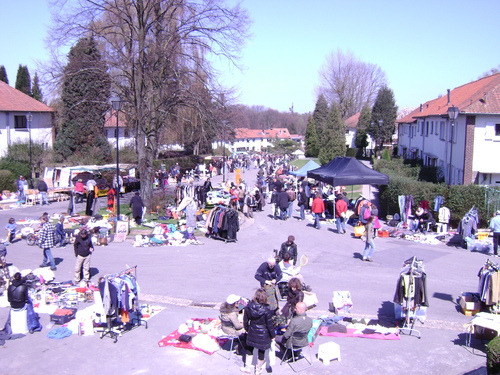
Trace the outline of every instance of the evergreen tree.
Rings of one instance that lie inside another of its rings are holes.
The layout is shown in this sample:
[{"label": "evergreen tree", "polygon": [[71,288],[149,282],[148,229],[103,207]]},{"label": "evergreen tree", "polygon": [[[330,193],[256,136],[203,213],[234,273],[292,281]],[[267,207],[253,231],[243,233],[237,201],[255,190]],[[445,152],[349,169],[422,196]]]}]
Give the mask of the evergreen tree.
[{"label": "evergreen tree", "polygon": [[323,137],[323,133],[326,128],[328,120],[329,112],[328,104],[326,100],[324,95],[321,94],[318,98],[313,113],[313,119],[315,126],[317,136],[320,141]]},{"label": "evergreen tree", "polygon": [[397,112],[398,108],[395,103],[394,95],[392,90],[386,86],[384,86],[379,91],[372,110],[371,119],[371,123],[367,130],[368,134],[376,141],[376,147],[380,150],[385,142],[390,142],[395,129],[395,124],[397,117]]},{"label": "evergreen tree", "polygon": [[318,157],[319,152],[319,148],[318,139],[317,135],[314,121],[312,117],[310,117],[306,128],[305,139],[305,156],[310,157]]},{"label": "evergreen tree", "polygon": [[31,80],[29,72],[27,66],[19,65],[16,80],[15,88],[20,91],[30,96],[31,96]]},{"label": "evergreen tree", "polygon": [[68,160],[81,163],[85,160],[97,164],[111,161],[111,148],[106,138],[104,129],[105,115],[110,107],[107,102],[110,95],[110,78],[108,74],[106,64],[103,62],[93,37],[80,39],[71,49],[68,55],[68,63],[64,70],[63,76],[61,126],[54,144],[55,159],[60,162]]},{"label": "evergreen tree", "polygon": [[370,127],[371,121],[371,109],[368,103],[363,106],[363,107],[360,113],[357,126],[356,133],[355,146],[361,151],[359,156],[364,156],[364,151],[368,144],[368,136],[366,130]]},{"label": "evergreen tree", "polygon": [[346,147],[345,146],[345,125],[342,119],[339,108],[337,104],[333,104],[328,116],[326,126],[324,130],[323,135],[320,141],[321,145],[319,152],[319,159],[321,164],[327,163],[338,156],[345,156]]},{"label": "evergreen tree", "polygon": [[7,73],[5,68],[2,64],[0,67],[0,81],[2,81],[8,84],[9,84]]},{"label": "evergreen tree", "polygon": [[37,100],[41,102],[43,102],[43,96],[40,85],[39,84],[39,78],[36,72],[35,75],[33,79],[32,90],[32,97]]}]

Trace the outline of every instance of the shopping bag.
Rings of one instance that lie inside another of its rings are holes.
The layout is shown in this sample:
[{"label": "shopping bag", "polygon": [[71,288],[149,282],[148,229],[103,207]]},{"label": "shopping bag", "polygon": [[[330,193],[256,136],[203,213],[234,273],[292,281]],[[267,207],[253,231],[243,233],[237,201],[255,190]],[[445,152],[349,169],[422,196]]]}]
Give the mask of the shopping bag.
[{"label": "shopping bag", "polygon": [[317,305],[319,301],[318,300],[316,293],[311,292],[303,291],[304,295],[304,297],[303,301],[309,309]]},{"label": "shopping bag", "polygon": [[358,222],[356,226],[354,228],[354,236],[356,237],[360,237],[365,233],[366,229],[364,225],[359,222]]}]

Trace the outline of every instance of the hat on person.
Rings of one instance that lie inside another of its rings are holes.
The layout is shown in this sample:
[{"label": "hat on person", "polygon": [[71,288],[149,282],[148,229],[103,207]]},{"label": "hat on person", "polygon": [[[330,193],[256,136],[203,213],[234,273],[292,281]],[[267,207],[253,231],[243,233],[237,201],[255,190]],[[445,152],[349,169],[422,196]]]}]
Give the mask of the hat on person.
[{"label": "hat on person", "polygon": [[234,295],[236,294],[232,294],[227,297],[226,302],[229,304],[233,304],[240,300],[240,296]]}]

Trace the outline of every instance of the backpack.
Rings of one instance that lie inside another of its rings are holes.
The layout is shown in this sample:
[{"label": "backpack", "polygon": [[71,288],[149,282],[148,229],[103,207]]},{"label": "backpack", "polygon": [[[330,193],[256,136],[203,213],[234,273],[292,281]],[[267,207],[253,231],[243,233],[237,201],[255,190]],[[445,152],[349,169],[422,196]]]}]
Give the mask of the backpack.
[{"label": "backpack", "polygon": [[366,207],[363,213],[363,219],[368,220],[371,216],[371,212],[370,208]]}]

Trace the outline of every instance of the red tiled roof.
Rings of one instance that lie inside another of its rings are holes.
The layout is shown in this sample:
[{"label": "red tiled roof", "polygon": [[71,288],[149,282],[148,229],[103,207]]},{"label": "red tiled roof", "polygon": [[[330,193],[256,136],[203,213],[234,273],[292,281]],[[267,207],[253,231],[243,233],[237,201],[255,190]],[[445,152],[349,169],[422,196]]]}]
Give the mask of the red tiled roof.
[{"label": "red tiled roof", "polygon": [[290,139],[291,138],[290,134],[287,128],[275,128],[263,130],[259,129],[237,128],[235,130],[235,138],[238,139],[266,138],[268,138]]},{"label": "red tiled roof", "polygon": [[5,112],[5,111],[24,112],[54,112],[54,109],[35,99],[12,87],[6,83],[0,80],[0,111]]},{"label": "red tiled roof", "polygon": [[459,108],[461,114],[482,114],[486,113],[493,114],[500,114],[500,73],[499,73],[465,84],[450,91],[450,101],[449,105],[447,95],[428,101],[422,105],[422,111],[419,107],[406,116],[396,121],[399,123],[409,123],[414,122],[416,118],[431,116],[447,116],[447,111],[449,107],[453,105]]},{"label": "red tiled roof", "polygon": [[[104,128],[116,127],[116,117],[115,112],[116,111],[112,110],[108,112],[107,112],[105,116],[105,123]],[[118,119],[118,127],[122,128],[126,127],[126,123],[125,118],[124,120],[125,114],[123,112],[119,112]]]},{"label": "red tiled roof", "polygon": [[352,129],[356,129],[357,127],[360,115],[360,112],[359,112],[354,115],[350,117],[345,120],[345,125],[347,129],[352,128]]}]

